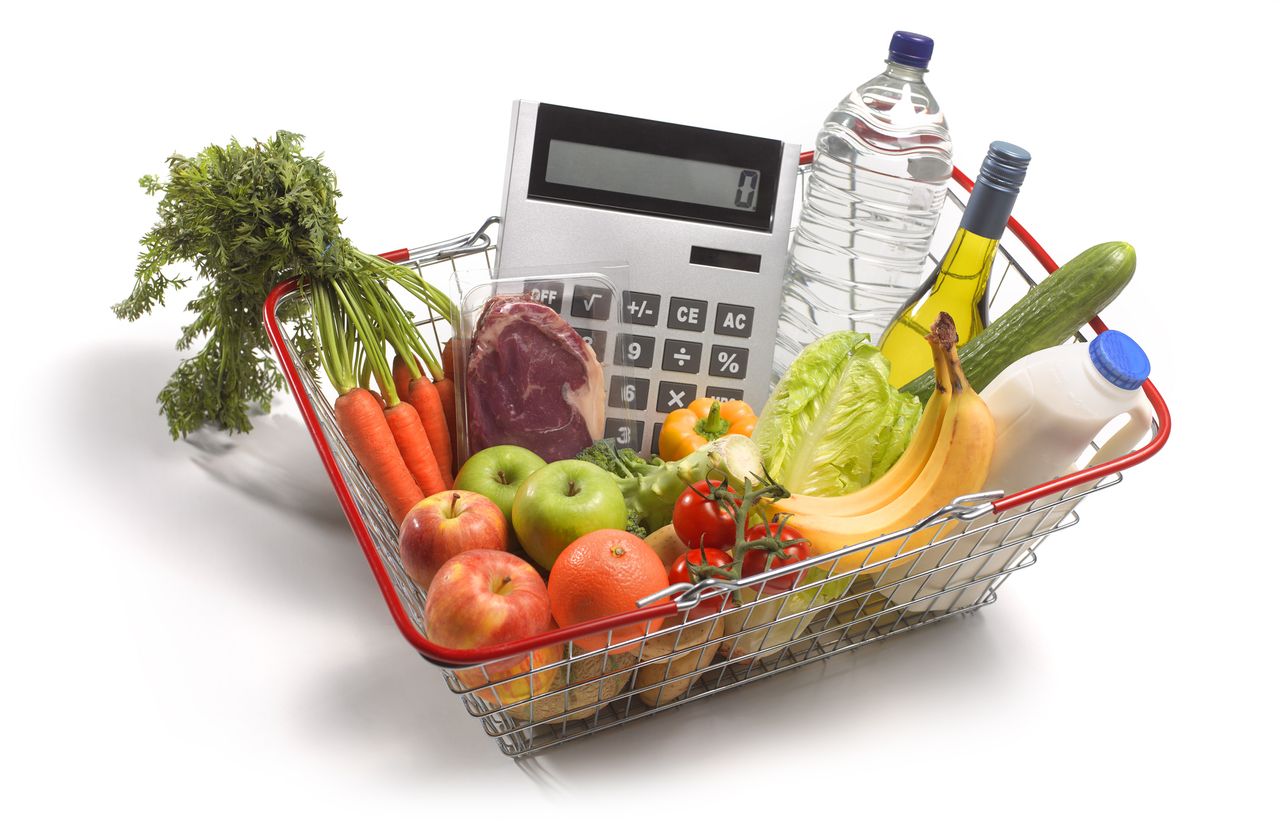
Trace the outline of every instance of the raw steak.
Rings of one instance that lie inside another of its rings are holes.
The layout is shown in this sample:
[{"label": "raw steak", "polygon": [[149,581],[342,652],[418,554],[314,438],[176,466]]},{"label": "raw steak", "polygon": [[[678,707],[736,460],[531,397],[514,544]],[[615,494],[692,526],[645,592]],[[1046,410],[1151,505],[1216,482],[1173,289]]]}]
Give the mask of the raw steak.
[{"label": "raw steak", "polygon": [[466,378],[466,405],[470,450],[474,452],[491,446],[513,444],[527,448],[549,461],[571,458],[604,434],[604,374],[592,348],[554,310],[524,295],[494,296],[484,306],[474,332]]}]

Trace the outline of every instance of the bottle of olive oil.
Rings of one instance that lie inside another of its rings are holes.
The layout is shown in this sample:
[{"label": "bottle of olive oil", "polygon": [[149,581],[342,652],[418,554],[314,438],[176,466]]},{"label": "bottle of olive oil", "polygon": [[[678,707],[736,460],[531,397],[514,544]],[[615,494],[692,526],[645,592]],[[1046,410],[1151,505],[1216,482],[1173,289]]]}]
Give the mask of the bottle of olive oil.
[{"label": "bottle of olive oil", "polygon": [[1026,150],[1010,143],[995,141],[983,162],[958,230],[940,263],[919,289],[906,302],[880,338],[879,347],[890,363],[890,384],[901,387],[933,366],[931,348],[924,338],[940,311],[946,311],[954,318],[961,345],[980,333],[987,325],[987,287],[999,240],[1007,223],[1031,158]]}]

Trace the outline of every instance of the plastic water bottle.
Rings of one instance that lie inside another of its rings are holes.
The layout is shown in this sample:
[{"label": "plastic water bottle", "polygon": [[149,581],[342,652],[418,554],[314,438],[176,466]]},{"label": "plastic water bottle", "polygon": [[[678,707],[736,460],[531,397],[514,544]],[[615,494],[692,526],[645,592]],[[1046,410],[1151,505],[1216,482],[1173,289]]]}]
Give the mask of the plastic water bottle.
[{"label": "plastic water bottle", "polygon": [[829,114],[816,140],[814,160],[788,266],[774,370],[779,377],[803,347],[827,332],[852,329],[868,333],[874,342],[920,283],[927,267],[930,242],[943,207],[952,168],[952,144],[944,116],[923,79],[934,47],[930,37],[898,30],[892,37],[885,71],[857,88]]}]

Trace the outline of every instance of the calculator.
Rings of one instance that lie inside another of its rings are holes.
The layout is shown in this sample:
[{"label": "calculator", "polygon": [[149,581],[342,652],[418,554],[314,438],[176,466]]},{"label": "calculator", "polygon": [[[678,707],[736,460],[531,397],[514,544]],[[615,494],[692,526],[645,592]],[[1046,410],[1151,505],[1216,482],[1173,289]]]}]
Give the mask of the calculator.
[{"label": "calculator", "polygon": [[560,313],[593,347],[607,374],[605,436],[644,454],[655,453],[664,416],[702,396],[746,400],[759,413],[769,394],[799,158],[799,146],[769,139],[529,101],[515,101],[495,274],[501,279],[504,269],[614,261],[627,263],[627,279],[613,290],[539,282],[534,296]]}]

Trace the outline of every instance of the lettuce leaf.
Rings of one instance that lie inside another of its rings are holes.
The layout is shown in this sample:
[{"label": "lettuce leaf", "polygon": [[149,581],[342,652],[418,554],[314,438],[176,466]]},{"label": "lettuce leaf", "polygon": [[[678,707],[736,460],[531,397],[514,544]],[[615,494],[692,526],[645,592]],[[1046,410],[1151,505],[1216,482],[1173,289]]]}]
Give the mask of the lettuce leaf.
[{"label": "lettuce leaf", "polygon": [[784,375],[761,413],[753,437],[764,453],[765,465],[772,477],[792,493],[825,496],[835,496],[858,490],[884,474],[904,452],[922,412],[917,398],[898,392],[888,381],[889,363],[870,342],[867,334],[844,331],[829,334],[807,346]]}]

